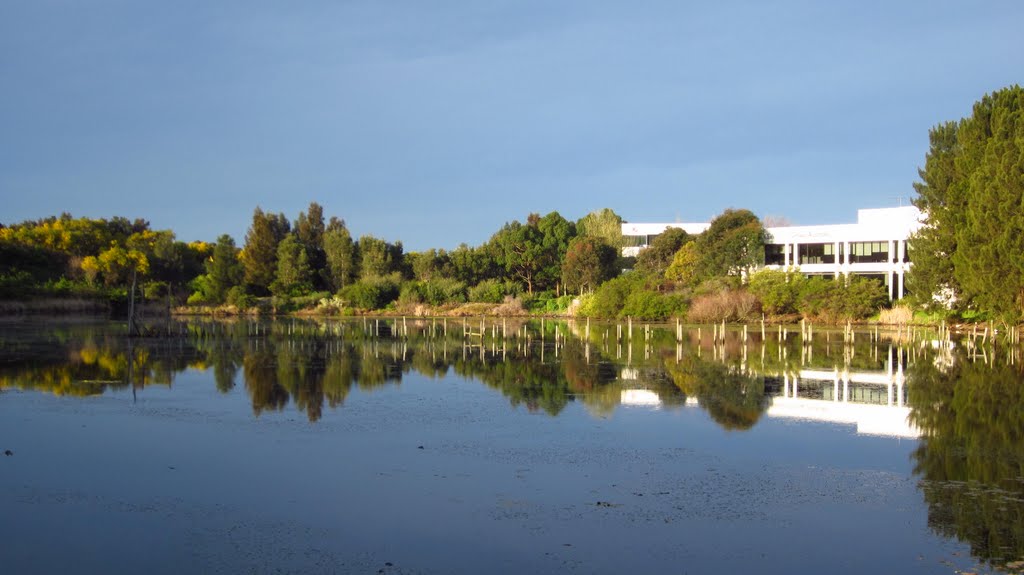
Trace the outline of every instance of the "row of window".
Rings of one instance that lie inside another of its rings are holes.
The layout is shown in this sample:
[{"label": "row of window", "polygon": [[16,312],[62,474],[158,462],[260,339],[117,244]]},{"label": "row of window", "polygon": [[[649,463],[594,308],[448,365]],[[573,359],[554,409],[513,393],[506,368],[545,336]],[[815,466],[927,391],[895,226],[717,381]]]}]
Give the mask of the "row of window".
[{"label": "row of window", "polygon": [[[799,265],[822,264],[836,264],[837,257],[842,258],[844,244],[838,244],[838,254],[834,243],[818,243],[814,244],[800,244],[798,249]],[[849,263],[883,263],[892,261],[889,252],[890,243],[886,241],[875,242],[850,242]],[[767,244],[765,248],[765,265],[785,265],[785,245],[779,244]],[[639,247],[648,246],[655,236],[623,236],[624,247]],[[910,262],[910,244],[904,251],[903,262]]]},{"label": "row of window", "polygon": [[[889,251],[890,244],[887,240],[877,242],[851,242],[848,257],[850,263],[883,263],[892,261]],[[817,244],[800,244],[798,249],[799,265],[818,264],[836,264],[837,256],[841,258],[844,244],[838,244],[838,254],[834,243],[819,243]],[[765,265],[785,265],[785,246],[781,244],[771,244],[765,246]],[[909,247],[905,252],[902,262],[910,262]]]}]

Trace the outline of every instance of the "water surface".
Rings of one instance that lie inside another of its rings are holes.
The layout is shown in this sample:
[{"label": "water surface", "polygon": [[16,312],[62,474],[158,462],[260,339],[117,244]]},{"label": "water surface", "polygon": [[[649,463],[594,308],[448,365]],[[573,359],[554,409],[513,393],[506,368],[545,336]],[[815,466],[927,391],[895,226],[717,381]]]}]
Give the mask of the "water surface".
[{"label": "water surface", "polygon": [[13,453],[0,459],[0,534],[4,572],[334,572],[405,573],[548,572],[613,573],[637,570],[674,573],[753,572],[911,573],[1020,572],[1024,566],[1024,401],[1017,358],[1005,347],[980,354],[889,334],[861,333],[851,344],[839,331],[802,342],[799,334],[732,330],[717,344],[710,328],[677,330],[607,325],[398,319],[336,322],[207,322],[164,326],[159,337],[128,340],[118,324],[18,322],[0,326],[0,449]]}]

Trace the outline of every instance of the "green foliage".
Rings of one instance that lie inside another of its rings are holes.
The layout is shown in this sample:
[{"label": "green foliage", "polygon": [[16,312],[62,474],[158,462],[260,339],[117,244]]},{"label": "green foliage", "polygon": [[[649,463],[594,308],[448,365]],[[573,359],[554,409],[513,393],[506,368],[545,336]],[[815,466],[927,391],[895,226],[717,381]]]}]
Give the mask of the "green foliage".
[{"label": "green foliage", "polygon": [[500,273],[500,268],[495,254],[497,250],[493,242],[477,248],[471,248],[465,244],[461,244],[457,249],[447,253],[454,277],[469,285],[475,285],[490,279],[496,279]]},{"label": "green foliage", "polygon": [[888,302],[888,296],[884,288],[877,280],[851,275],[834,280],[821,277],[811,277],[803,283],[797,302],[797,309],[803,316],[832,322],[863,319],[877,313],[880,308]]},{"label": "green foliage", "polygon": [[627,298],[634,290],[643,289],[643,278],[635,273],[629,273],[610,280],[598,287],[591,296],[581,301],[581,306],[578,313],[582,316],[600,318],[614,318],[618,317],[626,303]]},{"label": "green foliage", "polygon": [[554,292],[546,291],[536,293],[532,296],[525,296],[521,298],[523,304],[531,313],[542,314],[557,314],[564,313],[569,307],[575,298],[571,295],[559,296],[555,296]]},{"label": "green foliage", "polygon": [[522,282],[530,295],[536,289],[545,289],[554,287],[561,277],[561,263],[570,242],[575,235],[575,224],[569,222],[556,212],[551,212],[542,218],[535,214],[530,214],[526,226],[516,221],[506,225],[492,237],[490,242],[497,254],[497,261],[513,278]]},{"label": "green foliage", "polygon": [[680,228],[669,228],[652,240],[650,246],[640,252],[636,260],[634,270],[641,273],[658,276],[662,276],[671,263],[677,251],[693,239],[686,231]]},{"label": "green foliage", "polygon": [[[230,290],[240,284],[244,276],[244,270],[238,259],[238,251],[232,238],[225,234],[219,237],[211,258],[206,263],[206,274],[197,278],[193,283],[193,287],[198,294],[194,299],[196,303],[213,304],[219,304],[225,301]],[[190,303],[194,302],[190,296]]]},{"label": "green foliage", "polygon": [[306,250],[295,235],[290,234],[280,242],[278,249],[278,263],[276,277],[270,287],[272,293],[276,296],[297,297],[309,294],[313,288],[312,279],[313,275],[309,264]]},{"label": "green foliage", "polygon": [[377,310],[382,309],[397,299],[400,294],[400,278],[396,275],[365,278],[348,286],[339,292],[342,298],[352,303],[355,307],[365,310]]},{"label": "green foliage", "polygon": [[401,241],[394,244],[370,235],[365,235],[359,238],[358,247],[360,262],[360,279],[364,280],[375,277],[387,275],[401,270],[403,262],[403,247]]},{"label": "green foliage", "polygon": [[797,313],[797,303],[807,280],[805,276],[799,272],[763,269],[750,275],[748,282],[748,290],[759,299],[764,313],[771,315],[781,315]]},{"label": "green foliage", "polygon": [[455,273],[447,253],[443,250],[430,249],[426,251],[406,254],[405,259],[412,277],[418,280],[423,281],[445,277],[452,277]]},{"label": "green foliage", "polygon": [[701,260],[701,256],[696,242],[688,242],[681,247],[674,255],[664,275],[666,279],[685,285],[691,286],[697,284],[701,278],[699,267]]},{"label": "green foliage", "polygon": [[1020,480],[1024,467],[1024,386],[1020,385],[1024,375],[1018,365],[967,361],[962,355],[950,364],[919,360],[907,372],[911,421],[922,430],[922,438],[912,456],[915,466],[914,472],[921,480],[923,498],[928,506],[928,525],[943,536],[957,539],[970,545],[972,555],[1007,573],[1020,572],[1008,565],[1024,556],[1024,484]]},{"label": "green foliage", "polygon": [[326,265],[326,274],[329,286],[335,291],[341,290],[355,279],[358,269],[356,247],[344,221],[332,217],[324,234],[323,243]]},{"label": "green foliage", "polygon": [[605,208],[590,213],[576,222],[576,229],[578,236],[597,239],[610,246],[617,251],[623,246],[621,228],[622,218],[609,208]]},{"label": "green foliage", "polygon": [[245,280],[256,294],[265,295],[269,293],[271,284],[274,280],[277,272],[278,244],[290,233],[290,223],[284,214],[265,214],[258,206],[254,211],[252,223],[246,235],[246,240],[241,257],[245,272]]},{"label": "green foliage", "polygon": [[713,277],[726,276],[737,276],[747,273],[764,263],[764,247],[767,237],[763,226],[757,217],[748,210],[727,209],[710,222],[710,227],[697,238],[697,249],[700,259],[694,274],[702,280]]},{"label": "green foliage", "polygon": [[1024,89],[1015,85],[985,96],[974,105],[972,116],[957,123],[946,123],[932,130],[925,168],[920,171],[922,181],[915,186],[918,193],[915,203],[927,216],[926,226],[914,237],[913,264],[907,284],[923,302],[932,294],[955,297],[960,310],[974,305],[1006,321],[1016,322],[1024,317]]},{"label": "green foliage", "polygon": [[404,283],[401,288],[399,303],[424,303],[434,306],[441,306],[456,303],[462,303],[466,301],[466,288],[465,284],[457,280],[449,278],[437,278],[424,281],[412,281]]},{"label": "green foliage", "polygon": [[683,315],[686,310],[686,301],[681,295],[673,294],[664,294],[646,289],[637,289],[628,294],[619,315],[621,317],[630,317],[649,320],[664,320],[670,317]]},{"label": "green foliage", "polygon": [[256,306],[256,298],[250,294],[248,294],[243,285],[235,285],[228,290],[225,300],[228,305],[234,306],[241,310],[246,310]]},{"label": "green foliage", "polygon": [[591,290],[601,283],[615,276],[617,272],[616,263],[618,256],[617,250],[602,239],[586,236],[580,236],[571,241],[565,254],[562,266],[562,281],[567,291],[582,292],[586,290]]},{"label": "green foliage", "polygon": [[[326,255],[324,242],[325,230],[323,211],[322,207],[316,202],[310,202],[307,212],[300,212],[294,227],[296,237],[304,249],[311,269],[319,272],[325,269],[326,263]],[[327,278],[319,273],[314,273],[312,279],[315,288],[321,288],[326,286]]]},{"label": "green foliage", "polygon": [[507,296],[517,296],[521,292],[515,283],[507,281],[501,281],[494,279],[489,279],[483,281],[468,289],[468,301],[482,303],[500,303],[504,301]]}]

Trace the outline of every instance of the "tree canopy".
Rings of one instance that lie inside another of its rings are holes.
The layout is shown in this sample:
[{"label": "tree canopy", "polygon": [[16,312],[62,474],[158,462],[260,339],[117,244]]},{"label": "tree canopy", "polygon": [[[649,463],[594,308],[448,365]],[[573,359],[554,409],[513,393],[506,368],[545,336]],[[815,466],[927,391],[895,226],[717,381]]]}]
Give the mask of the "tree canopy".
[{"label": "tree canopy", "polygon": [[935,295],[953,296],[958,307],[977,307],[1007,321],[1017,321],[1024,317],[1024,91],[1017,85],[985,96],[974,105],[972,115],[960,121],[941,124],[930,131],[930,148],[916,188],[915,204],[926,215],[926,224],[912,240],[913,248],[909,286],[925,302]]}]

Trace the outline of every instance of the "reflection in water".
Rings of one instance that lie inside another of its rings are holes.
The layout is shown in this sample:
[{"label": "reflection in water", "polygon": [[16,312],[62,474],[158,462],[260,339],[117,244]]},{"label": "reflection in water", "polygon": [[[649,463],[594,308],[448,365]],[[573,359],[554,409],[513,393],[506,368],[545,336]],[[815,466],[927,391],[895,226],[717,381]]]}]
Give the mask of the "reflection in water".
[{"label": "reflection in water", "polygon": [[1024,376],[1011,354],[1004,364],[967,357],[962,348],[914,343],[896,335],[863,334],[852,343],[842,334],[818,334],[807,343],[797,334],[728,333],[723,342],[710,330],[635,329],[632,340],[621,326],[540,321],[486,323],[434,320],[355,321],[254,323],[243,321],[182,324],[167,330],[177,337],[130,342],[110,326],[77,326],[52,329],[14,325],[0,329],[0,389],[32,389],[61,395],[86,396],[116,389],[172,384],[175,374],[188,369],[209,370],[220,393],[244,389],[256,416],[294,406],[312,421],[345,404],[353,387],[364,391],[400,383],[409,370],[433,379],[452,373],[477,381],[501,393],[512,405],[556,416],[571,402],[579,402],[594,416],[608,416],[623,405],[667,409],[696,404],[726,430],[749,430],[764,417],[796,418],[855,425],[858,433],[922,439],[913,456],[934,531],[969,542],[975,555],[998,568],[1024,557]]},{"label": "reflection in water", "polygon": [[595,416],[608,416],[621,404],[673,408],[695,402],[725,429],[748,430],[765,415],[847,422],[836,405],[893,407],[900,409],[874,410],[904,422],[906,413],[903,366],[911,357],[890,341],[864,339],[857,347],[824,337],[807,344],[795,336],[742,339],[737,331],[720,342],[704,329],[681,332],[679,341],[670,329],[639,329],[631,341],[626,330],[610,325],[594,326],[546,321],[485,323],[423,321],[389,320],[309,322],[292,321],[275,323],[205,322],[182,324],[168,331],[181,337],[129,341],[109,326],[80,326],[51,331],[9,326],[2,338],[5,361],[0,371],[0,388],[36,389],[62,395],[87,395],[129,386],[139,389],[152,384],[171,385],[175,373],[188,369],[210,370],[219,392],[229,393],[241,382],[251,400],[254,414],[281,410],[292,404],[316,422],[328,408],[343,406],[352,386],[365,390],[397,383],[411,370],[430,378],[442,378],[449,372],[481,382],[503,394],[513,405],[557,416],[570,402],[579,401]]},{"label": "reflection in water", "polygon": [[923,430],[923,438],[913,456],[929,512],[928,523],[935,531],[947,537],[955,537],[970,544],[973,555],[996,566],[1011,564],[1024,558],[1024,384],[1024,371],[1017,365],[988,365],[983,362],[961,360],[951,363],[921,361],[915,364],[908,374],[913,422]]}]

